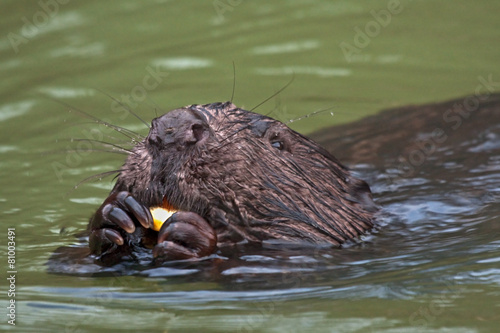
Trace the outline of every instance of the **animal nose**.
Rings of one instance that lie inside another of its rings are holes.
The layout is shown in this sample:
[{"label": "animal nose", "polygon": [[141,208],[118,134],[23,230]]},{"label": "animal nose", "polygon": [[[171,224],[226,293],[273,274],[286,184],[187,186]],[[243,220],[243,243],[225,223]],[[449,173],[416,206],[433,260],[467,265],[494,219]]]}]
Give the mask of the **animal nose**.
[{"label": "animal nose", "polygon": [[151,121],[150,132],[155,130],[157,126],[158,121],[157,118],[155,118]]},{"label": "animal nose", "polygon": [[154,145],[159,143],[160,139],[158,135],[157,126],[155,123],[155,121],[153,121],[151,125],[150,131],[147,137],[147,139],[149,143]]},{"label": "animal nose", "polygon": [[156,118],[152,120],[150,130],[147,139],[150,144],[160,144],[163,140],[163,126],[159,118]]}]

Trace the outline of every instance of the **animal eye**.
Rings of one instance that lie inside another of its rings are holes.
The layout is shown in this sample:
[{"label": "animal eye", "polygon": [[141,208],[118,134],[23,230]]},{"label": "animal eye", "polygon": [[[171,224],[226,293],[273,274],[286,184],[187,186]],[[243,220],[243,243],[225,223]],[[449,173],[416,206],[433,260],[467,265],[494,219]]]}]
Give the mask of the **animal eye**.
[{"label": "animal eye", "polygon": [[282,150],[284,147],[284,145],[282,141],[274,141],[270,143],[273,148],[279,149],[277,150]]},{"label": "animal eye", "polygon": [[164,131],[165,134],[172,134],[174,132],[174,128],[173,127],[169,127],[168,129],[167,127]]}]

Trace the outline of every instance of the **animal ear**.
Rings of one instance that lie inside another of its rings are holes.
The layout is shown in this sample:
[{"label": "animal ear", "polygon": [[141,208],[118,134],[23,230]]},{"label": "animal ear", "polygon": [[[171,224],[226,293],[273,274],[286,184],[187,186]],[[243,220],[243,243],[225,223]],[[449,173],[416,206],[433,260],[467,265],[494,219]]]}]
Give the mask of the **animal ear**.
[{"label": "animal ear", "polygon": [[184,139],[186,143],[194,144],[202,140],[208,136],[208,129],[203,124],[199,123],[193,123],[188,128],[185,134],[185,135]]},{"label": "animal ear", "polygon": [[193,124],[191,127],[191,131],[196,142],[201,141],[199,140],[203,139],[205,132],[206,131],[203,125],[199,124]]}]

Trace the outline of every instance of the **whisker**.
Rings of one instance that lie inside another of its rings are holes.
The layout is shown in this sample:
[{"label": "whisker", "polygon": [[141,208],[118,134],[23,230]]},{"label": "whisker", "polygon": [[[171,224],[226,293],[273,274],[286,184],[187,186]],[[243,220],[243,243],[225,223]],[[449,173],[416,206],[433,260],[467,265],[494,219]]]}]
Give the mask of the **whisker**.
[{"label": "whisker", "polygon": [[[266,114],[265,115],[265,116],[270,117],[270,115],[274,113],[276,110],[280,110],[281,106],[281,103],[280,96],[277,96],[276,99],[275,103],[275,107],[270,111]],[[280,120],[279,118],[278,120]]]},{"label": "whisker", "polygon": [[[55,154],[74,153],[82,153],[83,149],[63,149],[59,150],[54,150],[46,151],[39,153],[43,156],[46,156]],[[107,149],[101,149],[93,148],[91,149],[86,149],[83,151],[88,152],[94,152],[92,153],[98,152],[111,153],[125,155],[129,155],[130,153],[126,151],[111,150]]]},{"label": "whisker", "polygon": [[110,128],[132,140],[132,141],[137,143],[145,138],[143,136],[133,131],[127,129],[104,121],[94,116],[65,102],[55,99],[48,97],[50,99],[60,104],[70,108],[69,112],[74,111],[87,118],[94,120],[94,122],[104,126]]},{"label": "whisker", "polygon": [[144,124],[145,124],[148,129],[150,128],[149,124],[139,116],[130,108],[117,99],[113,96],[102,90],[96,88],[96,90],[100,92],[111,99],[119,104],[123,109],[127,111],[135,117]]},{"label": "whisker", "polygon": [[99,140],[91,139],[72,139],[72,141],[83,142],[98,143],[104,146],[108,146],[118,149],[115,151],[120,152],[122,152],[128,154],[137,154],[131,149],[127,149],[117,144],[115,144]]},{"label": "whisker", "polygon": [[156,107],[154,108],[155,114],[156,119],[158,116],[158,110],[159,110],[163,113],[161,114],[166,114],[168,111],[164,109],[151,98],[148,97],[148,101],[152,103]]},{"label": "whisker", "polygon": [[235,92],[236,82],[236,74],[235,63],[234,61],[232,62],[233,68],[233,84],[231,97],[230,101],[232,105],[234,97]]},{"label": "whisker", "polygon": [[[134,140],[133,141],[120,139],[118,137],[114,136],[108,134],[100,133],[104,138],[112,139],[113,140],[119,142],[117,143],[125,144],[134,145],[134,141],[136,143],[138,142]],[[65,124],[65,127],[74,127],[87,125],[91,124],[95,124],[95,121],[90,121],[88,122],[68,123]],[[143,139],[144,139],[144,137],[140,138]]]},{"label": "whisker", "polygon": [[102,178],[104,178],[110,176],[114,174],[118,174],[124,170],[121,169],[117,169],[119,170],[114,170],[108,171],[94,175],[88,177],[78,182],[71,190],[66,193],[66,195],[68,195],[78,188],[78,187],[84,183],[97,179],[102,180]]},{"label": "whisker", "polygon": [[248,111],[253,111],[259,107],[264,104],[271,99],[283,91],[294,81],[295,77],[295,75],[293,75],[289,82],[284,86],[276,92],[257,105]]},{"label": "whisker", "polygon": [[[300,117],[288,120],[289,121],[283,122],[286,124],[292,123],[296,121],[302,120],[310,117],[313,116],[329,111],[335,108],[335,106],[332,107],[320,110],[318,110]],[[334,113],[333,112],[329,113],[333,116],[334,116]]]},{"label": "whisker", "polygon": [[[229,116],[227,111],[230,111],[228,110],[226,111],[222,111],[222,113],[224,120],[227,120]],[[219,125],[216,131],[217,132],[219,132],[221,128],[221,127],[223,124],[222,120],[220,123],[219,121]]]}]

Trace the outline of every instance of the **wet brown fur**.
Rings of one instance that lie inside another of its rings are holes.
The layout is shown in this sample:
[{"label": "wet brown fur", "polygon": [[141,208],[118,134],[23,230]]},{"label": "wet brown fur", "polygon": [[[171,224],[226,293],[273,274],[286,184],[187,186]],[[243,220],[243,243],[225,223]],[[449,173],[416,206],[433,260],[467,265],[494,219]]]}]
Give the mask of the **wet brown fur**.
[{"label": "wet brown fur", "polygon": [[119,175],[113,191],[129,191],[140,202],[148,207],[161,205],[165,198],[175,209],[194,212],[205,218],[217,232],[219,245],[243,241],[257,242],[272,240],[339,245],[362,234],[373,226],[373,215],[376,210],[369,187],[365,182],[352,176],[350,172],[328,152],[310,139],[292,130],[282,123],[271,118],[241,109],[230,102],[201,105],[193,105],[174,110],[153,120],[150,132],[146,139],[138,144],[129,155]]}]

